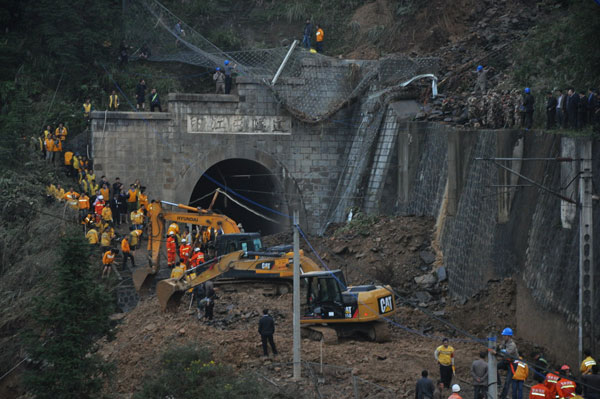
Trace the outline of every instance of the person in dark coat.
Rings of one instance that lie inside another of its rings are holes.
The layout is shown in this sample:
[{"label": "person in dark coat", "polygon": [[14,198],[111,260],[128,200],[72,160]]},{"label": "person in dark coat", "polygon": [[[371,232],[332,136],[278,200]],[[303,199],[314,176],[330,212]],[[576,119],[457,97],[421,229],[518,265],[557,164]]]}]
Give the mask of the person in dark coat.
[{"label": "person in dark coat", "polygon": [[277,355],[278,353],[274,344],[273,335],[275,331],[275,324],[273,318],[268,314],[268,309],[263,309],[263,315],[259,321],[258,331],[261,336],[262,345],[264,356],[268,356],[268,351],[267,342],[269,343],[272,349],[274,355]]},{"label": "person in dark coat", "polygon": [[587,123],[587,100],[584,92],[583,91],[579,93],[579,100],[577,113],[577,120],[578,128],[580,129],[584,128]]},{"label": "person in dark coat", "polygon": [[139,83],[137,84],[135,94],[136,92],[136,98],[137,102],[136,106],[138,110],[141,108],[143,111],[145,109],[145,105],[146,89],[147,87],[144,79],[140,79]]},{"label": "person in dark coat", "polygon": [[557,113],[556,111],[557,103],[557,99],[554,97],[552,92],[548,92],[546,107],[547,119],[546,128],[549,129],[553,129],[555,126],[555,118]]},{"label": "person in dark coat", "polygon": [[119,194],[115,193],[109,204],[113,217],[114,224],[119,227],[121,223],[121,218],[119,204]]},{"label": "person in dark coat", "polygon": [[312,32],[313,28],[309,18],[308,20],[307,18],[303,31],[303,39],[302,44],[306,49],[310,49],[311,45]]},{"label": "person in dark coat", "polygon": [[579,101],[579,96],[572,87],[568,91],[568,96],[566,105],[567,117],[567,121],[566,126],[570,128],[577,129],[578,125],[577,124],[577,116]]},{"label": "person in dark coat", "polygon": [[531,93],[531,89],[527,87],[524,91],[523,100],[523,106],[524,116],[523,125],[527,130],[531,129],[533,121],[534,105],[535,100]]},{"label": "person in dark coat", "polygon": [[594,114],[596,110],[598,107],[597,98],[593,88],[589,88],[588,91],[586,100],[587,106],[587,121],[590,125],[594,122]]},{"label": "person in dark coat", "polygon": [[422,378],[419,379],[416,384],[415,399],[433,399],[435,388],[435,386],[432,380],[428,378],[428,370],[423,370],[421,374]]}]

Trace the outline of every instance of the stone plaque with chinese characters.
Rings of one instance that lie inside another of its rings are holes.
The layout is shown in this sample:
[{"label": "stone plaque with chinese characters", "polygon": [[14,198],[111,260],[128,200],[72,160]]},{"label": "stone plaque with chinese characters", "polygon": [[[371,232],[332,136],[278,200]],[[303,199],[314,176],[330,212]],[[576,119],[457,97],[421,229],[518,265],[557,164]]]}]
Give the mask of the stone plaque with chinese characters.
[{"label": "stone plaque with chinese characters", "polygon": [[291,135],[291,117],[277,116],[259,116],[237,115],[209,115],[195,116],[187,115],[187,133],[220,134],[246,134],[279,135]]}]

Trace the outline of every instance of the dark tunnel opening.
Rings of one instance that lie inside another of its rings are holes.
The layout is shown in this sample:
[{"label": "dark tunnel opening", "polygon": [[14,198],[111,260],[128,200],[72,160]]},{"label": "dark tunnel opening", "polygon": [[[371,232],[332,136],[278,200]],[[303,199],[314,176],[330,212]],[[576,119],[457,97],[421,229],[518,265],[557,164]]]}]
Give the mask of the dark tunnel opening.
[{"label": "dark tunnel opening", "polygon": [[[206,209],[210,206],[213,197],[212,193],[220,186],[210,180],[207,176],[247,198],[257,203],[285,214],[287,214],[287,207],[280,183],[275,175],[271,171],[260,164],[251,160],[234,158],[222,161],[210,167],[202,176],[195,186],[190,199],[189,205]],[[241,222],[246,232],[259,232],[263,235],[275,234],[285,229],[286,223],[284,218],[234,195],[229,193],[236,201],[240,202],[243,206],[237,204],[220,193],[213,208],[239,223]],[[274,223],[242,207],[247,207],[278,222]]]}]

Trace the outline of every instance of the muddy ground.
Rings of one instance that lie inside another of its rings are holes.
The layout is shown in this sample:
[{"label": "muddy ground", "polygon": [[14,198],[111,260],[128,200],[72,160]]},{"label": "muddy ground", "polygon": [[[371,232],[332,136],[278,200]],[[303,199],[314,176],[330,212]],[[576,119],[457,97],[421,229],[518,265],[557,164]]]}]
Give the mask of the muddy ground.
[{"label": "muddy ground", "polygon": [[[403,298],[397,313],[389,322],[391,342],[375,343],[359,339],[344,339],[336,345],[325,345],[304,339],[302,343],[302,360],[311,363],[312,371],[305,367],[303,380],[297,383],[291,380],[292,342],[292,294],[270,297],[254,293],[232,293],[218,288],[214,323],[206,324],[198,320],[193,306],[189,311],[189,296],[183,298],[178,313],[162,313],[154,295],[143,299],[133,311],[115,316],[118,321],[114,340],[101,340],[99,352],[118,367],[117,378],[107,390],[121,397],[129,397],[140,388],[146,376],[155,369],[161,352],[172,344],[205,345],[213,351],[216,360],[231,365],[243,373],[253,373],[261,381],[285,392],[294,392],[297,397],[351,397],[357,388],[361,397],[409,397],[414,394],[414,384],[423,369],[428,369],[435,380],[440,375],[432,354],[442,337],[449,336],[456,350],[457,378],[469,393],[470,365],[484,345],[475,341],[514,322],[514,284],[511,279],[492,283],[478,296],[463,304],[453,301],[447,294],[446,281],[439,281],[438,269],[443,266],[443,257],[432,248],[434,227],[432,219],[412,217],[381,217],[358,223],[351,229],[335,226],[326,237],[309,237],[311,244],[330,268],[342,268],[350,284],[382,282],[391,284]],[[281,355],[270,359],[262,359],[257,327],[262,308],[269,308],[277,323],[275,340]],[[291,232],[264,238],[267,245],[291,243]],[[316,261],[307,244],[303,242],[303,250]],[[321,356],[325,365],[321,374]]]}]

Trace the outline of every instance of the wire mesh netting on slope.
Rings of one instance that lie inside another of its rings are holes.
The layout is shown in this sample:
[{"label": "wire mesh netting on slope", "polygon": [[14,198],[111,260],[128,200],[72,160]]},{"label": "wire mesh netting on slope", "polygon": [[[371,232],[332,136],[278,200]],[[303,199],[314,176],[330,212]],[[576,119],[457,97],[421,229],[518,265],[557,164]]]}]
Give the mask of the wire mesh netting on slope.
[{"label": "wire mesh netting on slope", "polygon": [[[289,47],[226,52],[221,50],[156,0],[126,0],[124,8],[126,42],[134,48],[131,60],[146,58],[150,61],[165,62],[180,62],[210,69],[223,66],[225,60],[231,60],[237,74],[257,79],[270,88],[278,102],[297,118],[308,123],[320,122],[327,119],[374,84],[387,88],[421,74],[437,72],[438,58],[410,58],[402,55],[392,56],[376,61],[343,60],[313,53],[296,45],[291,52]],[[288,58],[276,83],[271,82],[289,52]]]}]

